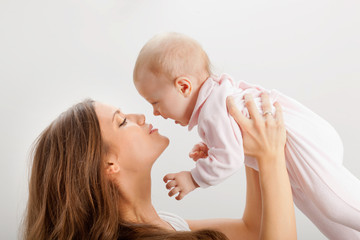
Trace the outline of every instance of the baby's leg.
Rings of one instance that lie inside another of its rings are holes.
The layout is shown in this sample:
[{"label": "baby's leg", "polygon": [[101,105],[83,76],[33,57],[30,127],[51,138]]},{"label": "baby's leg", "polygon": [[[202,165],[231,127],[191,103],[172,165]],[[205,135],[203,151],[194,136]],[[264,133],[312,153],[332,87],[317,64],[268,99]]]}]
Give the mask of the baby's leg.
[{"label": "baby's leg", "polygon": [[308,200],[305,194],[298,189],[293,191],[293,195],[295,204],[317,227],[326,237],[332,240],[343,239],[351,239],[353,240],[360,239],[360,232],[348,227],[338,223],[332,221],[326,216],[319,209],[313,202]]},{"label": "baby's leg", "polygon": [[347,226],[356,230],[360,232],[360,181],[349,172],[345,167],[341,166],[338,170],[338,175],[333,179],[341,179],[343,182],[346,178],[348,185],[342,187],[352,189],[353,194],[350,198],[349,194],[345,196],[341,194],[342,192],[335,188],[339,185],[333,186],[319,182],[315,183],[320,185],[314,195],[316,200],[314,202],[317,206],[323,213],[326,217],[333,221],[343,225]]},{"label": "baby's leg", "polygon": [[[301,192],[302,198],[299,198],[298,205],[304,205],[311,204],[315,207],[317,211],[311,210],[306,215],[311,219],[315,216],[318,221],[322,221],[326,223],[331,222],[346,226],[355,230],[360,231],[360,181],[355,177],[346,169],[340,165],[337,169],[336,173],[337,174],[324,179],[319,172],[315,172],[308,168],[306,174],[304,171],[300,176],[304,179],[301,181],[296,181],[300,183],[299,188],[295,187],[293,193],[298,195],[297,191]],[[304,203],[300,204],[299,201],[303,201]],[[337,182],[331,181],[329,180],[337,180]],[[334,171],[329,171],[328,174]]]},{"label": "baby's leg", "polygon": [[[304,145],[307,143],[297,144],[303,139],[293,137],[293,134],[288,134],[288,138],[286,152],[286,158],[289,159],[288,163],[288,168],[290,180],[295,191],[301,190],[304,195],[304,201],[313,203],[321,213],[321,218],[325,221],[329,220],[356,230],[360,232],[360,180],[351,174],[339,161],[335,161],[325,154],[326,151],[321,151],[317,149],[315,144]],[[309,212],[310,216],[313,213]]]}]

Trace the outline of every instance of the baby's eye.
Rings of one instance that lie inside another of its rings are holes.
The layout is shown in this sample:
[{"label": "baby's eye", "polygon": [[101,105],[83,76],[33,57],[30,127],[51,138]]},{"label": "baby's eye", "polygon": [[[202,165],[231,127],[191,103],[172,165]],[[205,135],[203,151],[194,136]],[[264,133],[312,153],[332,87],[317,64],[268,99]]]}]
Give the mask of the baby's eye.
[{"label": "baby's eye", "polygon": [[127,119],[125,117],[123,121],[119,126],[119,127],[124,126],[126,125],[127,121]]}]

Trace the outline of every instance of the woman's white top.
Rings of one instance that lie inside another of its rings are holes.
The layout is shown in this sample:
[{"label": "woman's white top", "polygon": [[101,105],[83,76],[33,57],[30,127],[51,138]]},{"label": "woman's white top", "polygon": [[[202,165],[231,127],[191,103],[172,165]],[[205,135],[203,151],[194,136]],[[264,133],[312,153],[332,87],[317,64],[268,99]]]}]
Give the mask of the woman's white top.
[{"label": "woman's white top", "polygon": [[168,223],[177,231],[191,231],[187,222],[182,218],[174,214],[167,212],[159,211],[158,214],[160,218]]}]

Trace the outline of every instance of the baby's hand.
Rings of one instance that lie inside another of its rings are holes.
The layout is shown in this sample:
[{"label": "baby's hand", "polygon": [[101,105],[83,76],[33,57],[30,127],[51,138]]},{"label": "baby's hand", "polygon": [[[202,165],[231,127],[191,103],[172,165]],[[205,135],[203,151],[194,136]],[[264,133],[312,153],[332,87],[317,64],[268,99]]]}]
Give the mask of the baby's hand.
[{"label": "baby's hand", "polygon": [[195,181],[192,176],[190,171],[183,171],[178,173],[167,174],[163,179],[166,184],[166,188],[170,190],[171,191],[167,194],[171,197],[176,194],[179,193],[175,198],[178,200],[180,200],[186,195],[190,192],[200,186],[195,182]]},{"label": "baby's hand", "polygon": [[193,148],[189,154],[189,157],[196,161],[201,158],[205,158],[208,157],[208,150],[209,150],[206,144],[202,142],[201,142],[197,144],[193,147]]}]

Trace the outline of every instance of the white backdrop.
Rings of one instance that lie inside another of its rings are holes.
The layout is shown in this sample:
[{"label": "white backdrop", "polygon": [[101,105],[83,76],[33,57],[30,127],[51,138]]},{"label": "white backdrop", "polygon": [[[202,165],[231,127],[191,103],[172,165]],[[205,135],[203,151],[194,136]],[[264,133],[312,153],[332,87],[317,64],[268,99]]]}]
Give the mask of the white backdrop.
[{"label": "white backdrop", "polygon": [[[144,43],[156,33],[167,31],[175,31],[187,34],[198,40],[208,52],[217,73],[227,72],[235,78],[262,85],[267,88],[275,88],[298,100],[326,119],[337,129],[343,140],[345,148],[344,165],[360,179],[360,158],[358,152],[360,145],[359,83],[360,77],[360,2],[356,0],[282,0],[278,1],[194,0],[89,0],[85,1],[73,0],[50,1],[44,0],[0,0],[0,148],[1,152],[0,179],[1,192],[0,205],[0,239],[16,239],[19,226],[27,200],[28,156],[30,145],[42,130],[59,114],[75,103],[87,97],[121,107],[124,111],[145,113],[147,120],[171,139],[171,144],[153,167],[153,202],[157,209],[173,212],[185,218],[241,217],[244,208],[245,188],[243,170],[218,186],[193,192],[180,202],[169,198],[161,179],[167,173],[191,168],[194,164],[187,156],[190,149],[199,139],[195,130],[189,133],[187,129],[153,116],[151,106],[138,95],[132,83],[132,70],[137,54]],[[300,211],[296,212],[299,239],[326,239]]]}]

